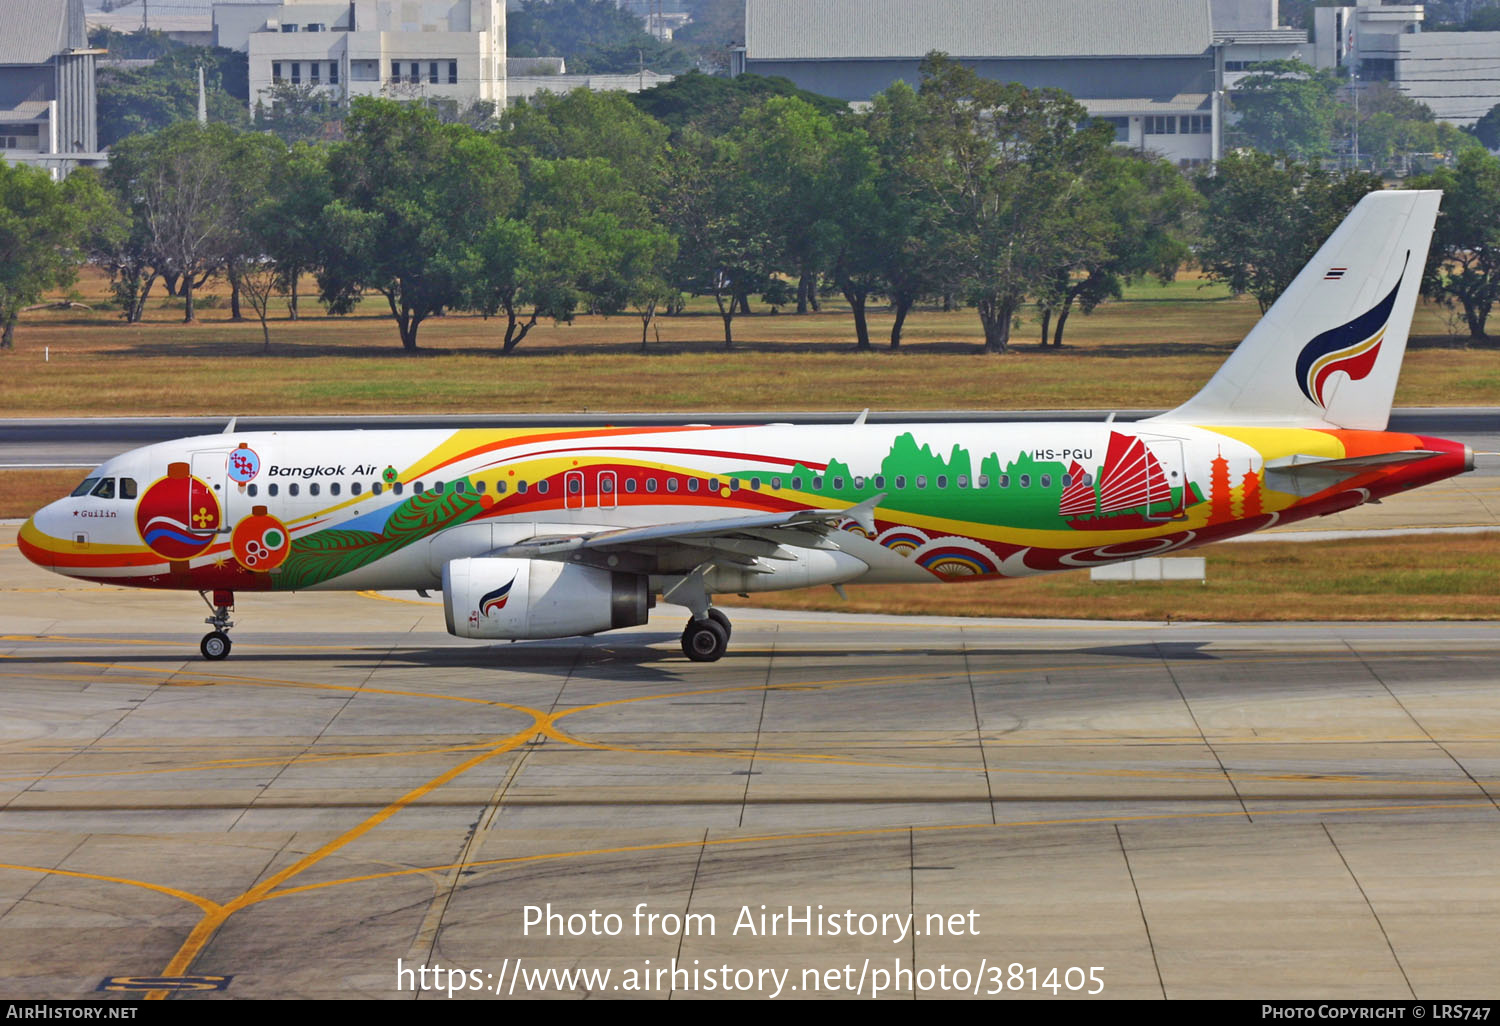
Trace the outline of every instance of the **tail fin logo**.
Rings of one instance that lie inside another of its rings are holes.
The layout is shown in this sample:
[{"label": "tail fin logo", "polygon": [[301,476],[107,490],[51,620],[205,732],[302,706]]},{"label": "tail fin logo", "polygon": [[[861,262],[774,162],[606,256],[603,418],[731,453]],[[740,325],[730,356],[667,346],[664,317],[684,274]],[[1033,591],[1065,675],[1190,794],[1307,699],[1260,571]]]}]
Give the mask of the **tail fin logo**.
[{"label": "tail fin logo", "polygon": [[499,611],[504,608],[515,580],[514,576],[510,582],[484,595],[480,602],[480,610],[487,618],[493,610]]},{"label": "tail fin logo", "polygon": [[1361,380],[1368,376],[1375,366],[1390,316],[1403,281],[1410,254],[1408,249],[1401,275],[1389,294],[1371,309],[1342,325],[1319,334],[1303,348],[1296,361],[1296,377],[1301,390],[1308,400],[1326,409],[1325,388],[1330,377],[1337,372],[1344,372],[1353,381]]}]

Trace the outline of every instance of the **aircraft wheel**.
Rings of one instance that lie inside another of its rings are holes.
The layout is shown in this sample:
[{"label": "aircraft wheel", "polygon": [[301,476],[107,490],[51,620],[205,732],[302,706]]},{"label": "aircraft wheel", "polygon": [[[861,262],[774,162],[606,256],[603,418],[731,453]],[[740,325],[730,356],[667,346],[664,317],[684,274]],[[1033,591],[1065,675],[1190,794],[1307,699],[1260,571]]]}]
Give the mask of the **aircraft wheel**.
[{"label": "aircraft wheel", "polygon": [[723,630],[727,639],[732,638],[732,625],[727,615],[717,608],[709,608],[707,617],[717,623]]},{"label": "aircraft wheel", "polygon": [[709,662],[716,661],[722,657],[727,649],[728,635],[715,619],[690,620],[682,635],[682,646],[684,653],[690,660],[698,662]]},{"label": "aircraft wheel", "polygon": [[215,630],[205,635],[200,642],[200,650],[203,657],[208,660],[213,661],[223,660],[229,655],[231,648],[231,642],[229,636],[223,632]]}]

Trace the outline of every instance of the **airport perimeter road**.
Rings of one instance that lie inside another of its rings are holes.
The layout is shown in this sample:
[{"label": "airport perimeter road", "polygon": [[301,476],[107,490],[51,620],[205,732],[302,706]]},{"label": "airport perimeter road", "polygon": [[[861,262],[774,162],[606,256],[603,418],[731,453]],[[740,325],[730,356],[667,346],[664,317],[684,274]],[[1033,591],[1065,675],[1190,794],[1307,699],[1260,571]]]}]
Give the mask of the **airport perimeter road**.
[{"label": "airport perimeter road", "polygon": [[[222,432],[230,422],[230,417],[193,418],[0,418],[0,466],[94,466],[130,448],[188,436]],[[239,431],[422,428],[587,426],[704,423],[727,424],[798,423],[836,423],[852,421],[858,410],[843,413],[773,412],[611,414],[347,416],[238,418]],[[1393,411],[1389,429],[1445,437],[1468,444],[1477,451],[1500,451],[1500,408],[1404,408]],[[869,413],[871,423],[906,423],[1008,421],[1101,421],[1112,411],[877,411]],[[1118,410],[1118,420],[1129,421],[1150,416],[1161,411]],[[1500,476],[1500,461],[1481,462],[1479,473]]]},{"label": "airport perimeter road", "polygon": [[582,640],[489,646],[460,643],[443,633],[441,606],[409,595],[245,596],[231,660],[210,665],[195,655],[202,614],[194,595],[133,592],[62,581],[23,562],[7,528],[0,542],[0,992],[11,998],[126,996],[181,977],[195,997],[494,996],[718,997],[722,995],[983,994],[1074,998],[1099,985],[1107,998],[1448,998],[1493,992],[1500,923],[1500,624],[1150,624],[953,620],[735,611],[735,646],[719,664],[689,664],[677,648],[682,612],[658,607],[649,627]]}]

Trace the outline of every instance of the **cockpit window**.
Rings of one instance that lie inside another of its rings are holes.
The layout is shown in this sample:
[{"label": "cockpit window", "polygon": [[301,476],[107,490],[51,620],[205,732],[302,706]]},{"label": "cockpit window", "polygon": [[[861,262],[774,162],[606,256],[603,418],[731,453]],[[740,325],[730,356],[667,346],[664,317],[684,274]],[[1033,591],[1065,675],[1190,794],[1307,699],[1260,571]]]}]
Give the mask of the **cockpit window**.
[{"label": "cockpit window", "polygon": [[119,492],[120,498],[127,500],[133,500],[137,498],[137,485],[135,480],[131,478],[121,478],[119,482],[120,487]]},{"label": "cockpit window", "polygon": [[88,495],[99,481],[98,477],[88,477],[73,490],[70,497],[78,497]]},{"label": "cockpit window", "polygon": [[92,496],[107,499],[113,499],[115,496],[115,478],[103,478],[98,483],[91,493]]}]

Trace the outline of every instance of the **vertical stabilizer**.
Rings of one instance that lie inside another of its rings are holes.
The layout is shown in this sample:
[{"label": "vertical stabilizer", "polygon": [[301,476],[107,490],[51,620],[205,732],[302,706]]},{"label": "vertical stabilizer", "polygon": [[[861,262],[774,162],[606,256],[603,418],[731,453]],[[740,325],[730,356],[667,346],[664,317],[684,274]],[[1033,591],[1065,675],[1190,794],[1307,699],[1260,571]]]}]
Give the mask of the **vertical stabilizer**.
[{"label": "vertical stabilizer", "polygon": [[1382,191],[1369,194],[1359,202],[1203,389],[1185,404],[1155,420],[1206,424],[1243,424],[1383,430],[1387,424],[1441,195],[1439,191]]}]

